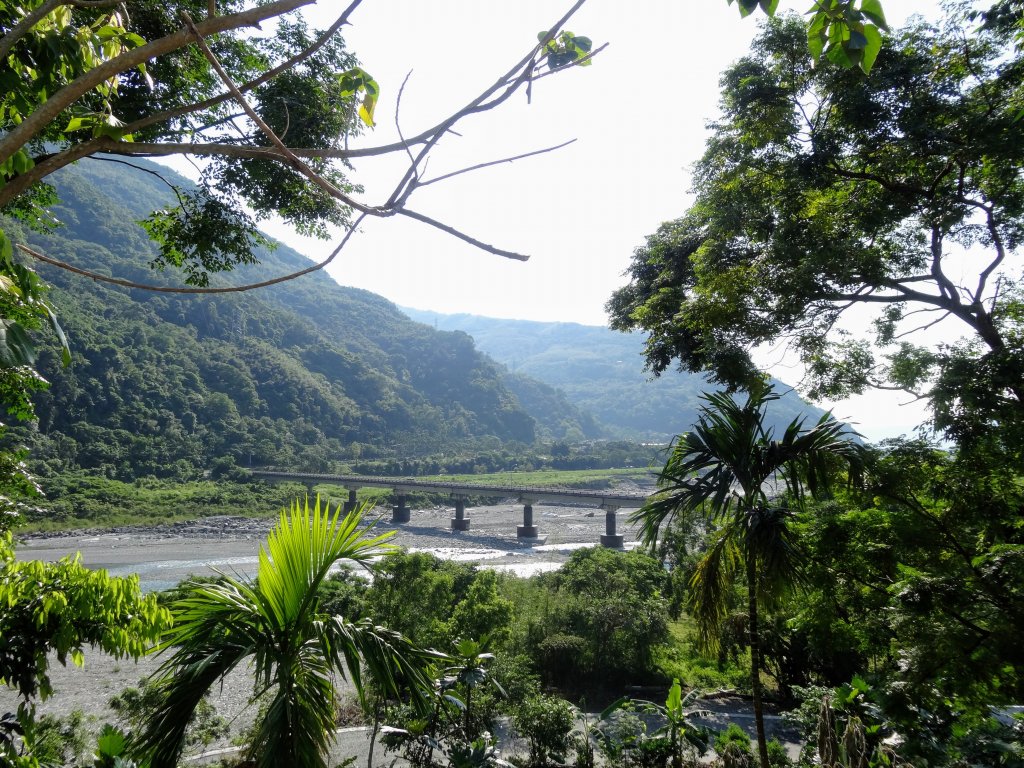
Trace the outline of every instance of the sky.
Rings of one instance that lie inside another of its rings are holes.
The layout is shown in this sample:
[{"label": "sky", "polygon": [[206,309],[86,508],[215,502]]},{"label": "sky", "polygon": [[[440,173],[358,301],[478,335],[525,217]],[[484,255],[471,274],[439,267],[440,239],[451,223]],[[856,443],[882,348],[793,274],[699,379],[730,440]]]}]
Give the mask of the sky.
[{"label": "sky", "polygon": [[[608,324],[604,306],[613,291],[622,285],[633,250],[662,222],[680,216],[692,201],[690,167],[701,155],[717,110],[719,73],[747,50],[757,31],[756,17],[744,19],[724,0],[589,0],[566,27],[606,47],[588,68],[576,68],[535,83],[530,104],[521,94],[491,112],[468,119],[431,154],[427,177],[575,140],[560,150],[462,175],[419,190],[408,205],[488,243],[531,255],[526,263],[491,255],[417,222],[398,218],[369,221],[327,270],[339,283],[371,290],[403,306],[442,312],[599,325]],[[396,98],[407,75],[398,118],[404,135],[416,134],[464,105],[522,57],[543,31],[571,6],[570,0],[364,0],[343,36],[382,90],[375,129],[351,143],[356,147],[395,142]],[[907,432],[924,419],[920,406],[900,406],[906,396],[879,394],[829,404],[839,417],[853,420],[870,440]],[[365,187],[364,201],[382,203],[407,165],[404,155],[356,161],[352,177]],[[266,230],[311,258],[323,259],[334,243],[303,239],[274,221]],[[899,26],[911,12],[936,15],[935,4],[919,0],[884,0],[889,22]],[[780,350],[762,350],[760,357],[779,378],[795,384],[800,372]],[[311,15],[321,27],[330,23],[343,4],[321,1]],[[805,11],[810,0],[784,0],[782,7]]]}]

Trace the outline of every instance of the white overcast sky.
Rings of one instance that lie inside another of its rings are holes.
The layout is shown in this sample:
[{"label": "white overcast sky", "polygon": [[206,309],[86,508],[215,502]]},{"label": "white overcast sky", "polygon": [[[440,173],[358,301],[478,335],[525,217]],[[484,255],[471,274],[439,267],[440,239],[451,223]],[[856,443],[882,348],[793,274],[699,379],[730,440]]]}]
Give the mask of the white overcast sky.
[{"label": "white overcast sky", "polygon": [[[575,143],[559,151],[464,175],[418,191],[409,206],[495,245],[532,255],[526,264],[487,254],[417,222],[393,218],[368,222],[328,271],[341,284],[368,289],[404,306],[441,312],[606,325],[605,302],[622,283],[633,249],[663,221],[680,216],[690,203],[690,168],[703,152],[708,123],[717,113],[719,73],[746,51],[758,28],[754,17],[743,20],[725,0],[589,0],[567,27],[609,47],[590,65],[536,82],[530,105],[521,94],[492,112],[461,122],[459,136],[444,140],[430,160],[428,176],[576,139]],[[396,96],[403,79],[410,72],[399,115],[404,134],[413,135],[465,104],[528,51],[537,35],[572,5],[564,0],[365,0],[345,32],[346,42],[382,87],[376,127],[353,146],[394,141]],[[896,406],[905,396],[859,398],[835,404],[836,415],[859,423],[861,431],[873,439],[906,432],[922,420],[920,408]],[[358,161],[353,178],[365,186],[367,202],[383,202],[405,165],[403,156]],[[912,11],[936,15],[932,1],[884,0],[890,24],[900,25]],[[276,225],[268,231],[312,258],[320,259],[333,247],[325,242],[305,240]],[[322,1],[312,14],[320,26],[327,26],[343,3]],[[791,382],[800,377],[794,369],[776,365],[772,373]],[[810,0],[783,0],[783,6],[805,11]]]}]

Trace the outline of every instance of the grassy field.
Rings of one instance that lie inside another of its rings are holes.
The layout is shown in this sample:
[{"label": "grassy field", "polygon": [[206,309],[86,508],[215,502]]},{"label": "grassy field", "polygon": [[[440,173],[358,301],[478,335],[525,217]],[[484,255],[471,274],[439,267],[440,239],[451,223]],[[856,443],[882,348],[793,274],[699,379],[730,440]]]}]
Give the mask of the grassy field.
[{"label": "grassy field", "polygon": [[622,481],[650,482],[654,477],[648,468],[626,468],[621,469],[567,470],[540,470],[520,472],[503,472],[488,474],[458,474],[430,476],[416,479],[487,485],[500,485],[604,489]]}]

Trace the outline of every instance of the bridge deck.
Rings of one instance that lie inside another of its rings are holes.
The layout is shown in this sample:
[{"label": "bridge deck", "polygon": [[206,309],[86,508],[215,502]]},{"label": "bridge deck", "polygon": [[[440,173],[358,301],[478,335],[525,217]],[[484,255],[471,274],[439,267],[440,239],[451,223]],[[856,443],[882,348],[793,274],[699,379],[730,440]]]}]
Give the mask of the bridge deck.
[{"label": "bridge deck", "polygon": [[550,502],[592,504],[599,507],[639,508],[646,502],[647,496],[643,494],[625,494],[599,490],[463,483],[420,480],[413,478],[349,475],[337,475],[265,471],[252,471],[252,476],[269,480],[301,482],[305,484],[322,483],[335,484],[350,488],[367,487],[389,488],[396,491],[440,493],[449,494],[456,497],[474,495],[493,495],[514,496],[525,503]]}]

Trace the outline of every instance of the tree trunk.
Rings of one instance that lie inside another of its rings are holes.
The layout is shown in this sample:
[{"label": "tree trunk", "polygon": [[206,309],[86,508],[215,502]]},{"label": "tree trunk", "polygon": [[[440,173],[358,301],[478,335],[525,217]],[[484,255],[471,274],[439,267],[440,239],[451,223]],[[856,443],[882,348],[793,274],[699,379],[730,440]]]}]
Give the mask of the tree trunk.
[{"label": "tree trunk", "polygon": [[751,685],[757,737],[759,760],[761,768],[768,768],[767,742],[764,723],[760,676],[761,670],[761,664],[758,628],[758,613],[756,579],[756,556],[754,552],[748,550],[746,557],[746,563],[748,594],[748,611],[749,639],[751,659]]}]

